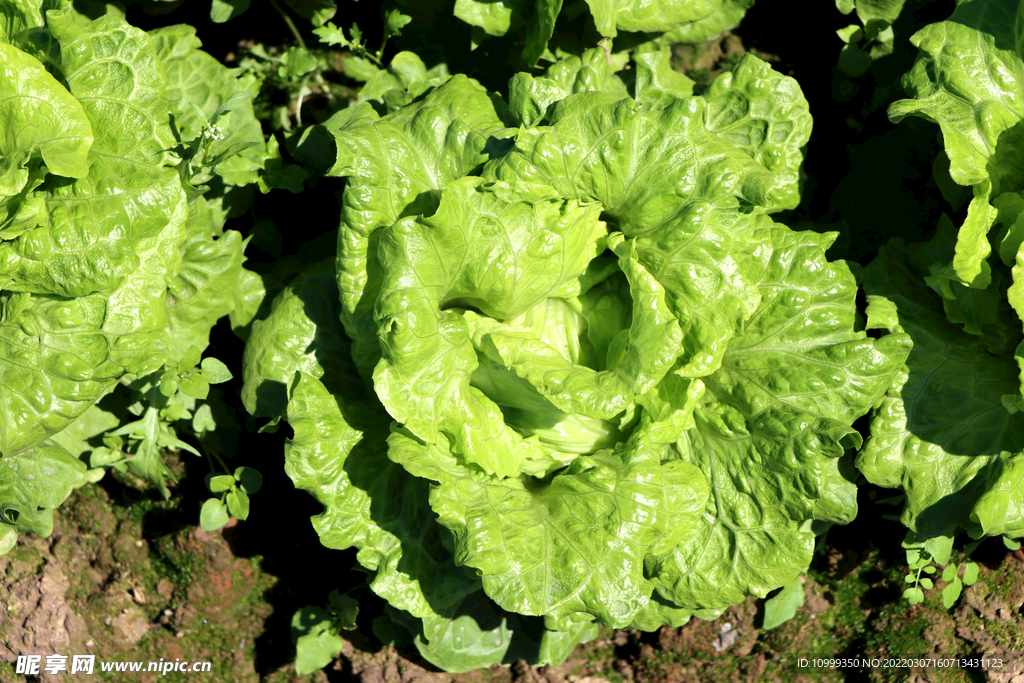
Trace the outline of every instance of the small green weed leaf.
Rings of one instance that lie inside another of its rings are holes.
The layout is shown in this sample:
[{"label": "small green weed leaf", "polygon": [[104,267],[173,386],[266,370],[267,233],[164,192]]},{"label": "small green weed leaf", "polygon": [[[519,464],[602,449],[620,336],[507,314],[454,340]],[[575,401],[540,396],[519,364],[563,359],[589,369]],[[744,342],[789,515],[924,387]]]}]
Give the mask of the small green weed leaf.
[{"label": "small green weed leaf", "polygon": [[198,105],[193,102],[189,101],[188,104],[193,110],[197,116],[199,120],[204,122],[207,120],[205,115],[202,111]]},{"label": "small green weed leaf", "polygon": [[765,601],[765,612],[763,630],[773,629],[793,618],[799,608],[805,603],[805,593],[799,577],[785,586],[777,595]]},{"label": "small green weed leaf", "polygon": [[258,179],[258,185],[261,192],[265,194],[274,188],[286,189],[293,193],[298,193],[302,191],[304,181],[309,177],[309,173],[299,165],[286,163],[280,153],[280,145],[276,136],[270,135],[267,141],[267,157],[264,161],[263,170]]},{"label": "small green weed leaf", "polygon": [[280,427],[280,417],[273,418],[267,423],[258,429],[257,432],[261,434],[265,433],[272,434],[277,432]]},{"label": "small green weed leaf", "polygon": [[1002,536],[1002,540],[1005,546],[1008,550],[1013,551],[1020,549],[1022,547],[1022,543],[1020,541],[1012,539],[1006,536]]},{"label": "small green weed leaf", "polygon": [[291,622],[291,640],[297,643],[298,639],[304,635],[317,634],[331,631],[333,619],[331,613],[319,607],[308,605],[301,608],[294,613]]},{"label": "small green weed leaf", "polygon": [[157,445],[167,447],[172,447],[187,451],[197,456],[201,455],[196,449],[189,444],[176,438],[171,434],[161,434],[156,441]]},{"label": "small green weed leaf", "polygon": [[840,53],[838,66],[841,71],[851,77],[856,77],[864,74],[871,67],[873,60],[869,54],[861,50],[851,43],[844,46]]},{"label": "small green weed leaf", "polygon": [[387,11],[384,18],[385,24],[384,36],[386,40],[400,35],[403,28],[410,23],[412,19],[409,15],[402,14],[399,10],[393,9]]},{"label": "small green weed leaf", "polygon": [[911,573],[905,576],[905,582],[908,583],[916,583],[917,579],[916,574]]},{"label": "small green weed leaf", "polygon": [[978,580],[979,567],[977,563],[971,562],[967,562],[965,568],[963,578],[963,585],[968,586],[973,585]]},{"label": "small green weed leaf", "polygon": [[380,69],[367,59],[352,56],[345,59],[341,64],[342,69],[347,77],[360,81],[366,81],[380,73]]},{"label": "small green weed leaf", "polygon": [[203,404],[196,410],[192,420],[192,425],[193,431],[197,434],[201,434],[212,431],[216,429],[216,422],[214,419],[211,408],[208,404]]},{"label": "small green weed leaf", "polygon": [[337,656],[341,653],[345,641],[338,635],[327,632],[320,633],[301,636],[296,643],[296,658],[295,663],[296,673],[302,675],[312,673],[327,666]]},{"label": "small green weed leaf", "polygon": [[224,526],[230,520],[230,516],[224,503],[219,498],[211,498],[205,501],[201,509],[200,524],[202,529],[208,531],[214,531]]},{"label": "small green weed leaf", "polygon": [[924,601],[924,594],[922,589],[918,587],[912,587],[906,589],[903,593],[903,597],[905,598],[913,605],[919,604]]},{"label": "small green weed leaf", "polygon": [[241,489],[248,494],[255,494],[262,488],[262,476],[260,472],[253,468],[243,466],[236,469],[234,475],[234,479],[238,481]]},{"label": "small green weed leaf", "polygon": [[356,620],[358,613],[358,601],[347,594],[341,594],[336,589],[331,591],[329,598],[331,609],[334,614],[334,618],[333,625],[342,630],[356,630]]},{"label": "small green weed leaf", "polygon": [[[306,606],[296,612],[291,620],[291,635],[296,644],[296,671],[300,674],[308,674],[327,666],[341,651],[344,641],[337,633],[338,627],[338,612],[351,612],[353,626],[356,608],[341,599],[348,597],[336,595],[336,591],[332,591],[331,599],[332,607],[336,604],[342,609],[333,609],[334,614],[318,607]],[[340,619],[344,622],[346,614]],[[343,627],[347,624],[339,624]]]},{"label": "small green weed leaf", "polygon": [[932,580],[928,578],[921,578],[920,582],[920,586],[921,586],[925,589],[929,590],[935,587]]},{"label": "small green weed leaf", "polygon": [[251,91],[243,91],[241,92],[236,92],[229,96],[213,114],[210,118],[210,125],[215,124],[217,119],[225,114],[245,105],[252,97],[254,93]]},{"label": "small green weed leaf", "polygon": [[176,394],[178,389],[178,382],[174,379],[169,379],[160,381],[159,387],[160,393],[166,397],[170,398]]},{"label": "small green weed leaf", "polygon": [[344,47],[353,47],[353,43],[348,40],[344,33],[343,29],[337,26],[332,22],[327,22],[324,26],[314,29],[313,33],[318,36],[320,42],[328,45]]},{"label": "small green weed leaf", "polygon": [[948,609],[952,607],[960,597],[962,591],[963,585],[959,578],[954,578],[952,582],[947,585],[943,590],[942,595],[944,608]]},{"label": "small green weed leaf", "polygon": [[247,149],[254,147],[258,147],[261,143],[252,141],[234,143],[225,150],[206,163],[211,168],[212,168],[229,159],[240,154]]},{"label": "small green weed leaf", "polygon": [[208,357],[203,359],[201,365],[203,378],[210,384],[219,384],[230,380],[234,376],[223,362],[213,357]]},{"label": "small green weed leaf", "polygon": [[197,346],[193,345],[186,351],[178,365],[177,372],[179,375],[183,375],[187,373],[199,363],[201,358],[201,351]]},{"label": "small green weed leaf", "polygon": [[297,46],[292,46],[281,57],[282,66],[278,70],[278,75],[283,79],[300,77],[313,71],[318,65],[317,59],[305,49]]},{"label": "small green weed leaf", "polygon": [[186,407],[181,401],[171,401],[159,414],[160,418],[169,422],[173,422],[183,418],[187,413]]},{"label": "small green weed leaf", "polygon": [[915,570],[920,570],[929,565],[930,561],[927,557],[922,557],[910,565],[910,569]]},{"label": "small green weed leaf", "polygon": [[202,376],[197,374],[180,380],[179,385],[179,389],[186,395],[196,399],[206,399],[209,393],[209,384]]},{"label": "small green weed leaf", "polygon": [[142,419],[126,424],[119,428],[108,433],[113,436],[127,436],[131,439],[143,440],[150,442],[155,442],[159,431],[159,422],[158,413],[154,408],[149,408]]},{"label": "small green weed leaf", "polygon": [[230,492],[226,497],[227,506],[233,516],[241,520],[247,519],[249,512],[250,505],[248,495],[243,491],[236,489]]},{"label": "small green weed leaf", "polygon": [[116,463],[123,461],[125,456],[120,450],[116,450],[102,447],[93,450],[89,459],[89,463],[91,468],[105,467],[112,466]]},{"label": "small green weed leaf", "polygon": [[210,19],[215,23],[223,23],[242,14],[250,7],[251,0],[212,0],[210,15]]},{"label": "small green weed leaf", "polygon": [[958,565],[954,563],[946,566],[943,571],[941,576],[944,581],[949,582],[953,580],[956,576],[958,572]]},{"label": "small green weed leaf", "polygon": [[218,493],[232,490],[235,486],[235,478],[229,475],[219,475],[211,478],[208,485],[209,490],[213,493]]},{"label": "small green weed leaf", "polygon": [[836,31],[837,34],[844,43],[858,43],[863,36],[863,32],[860,27],[855,24],[852,24]]},{"label": "small green weed leaf", "polygon": [[927,573],[928,574],[934,574],[936,571],[936,567],[932,565],[931,565],[923,567],[923,572]]}]

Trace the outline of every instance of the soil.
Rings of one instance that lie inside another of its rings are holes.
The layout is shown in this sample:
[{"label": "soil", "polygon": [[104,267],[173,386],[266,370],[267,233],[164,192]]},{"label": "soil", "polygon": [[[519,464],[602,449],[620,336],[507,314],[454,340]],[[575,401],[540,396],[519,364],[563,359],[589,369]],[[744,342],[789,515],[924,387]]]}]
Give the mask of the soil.
[{"label": "soil", "polygon": [[[907,570],[897,542],[902,532],[897,521],[865,518],[828,532],[804,581],[805,603],[794,618],[773,630],[762,630],[764,601],[750,598],[713,621],[694,620],[684,626],[648,633],[629,630],[602,630],[597,640],[582,646],[561,666],[532,667],[523,662],[460,675],[444,674],[420,658],[414,647],[381,646],[368,627],[382,605],[371,598],[361,599],[360,630],[347,633],[343,653],[326,669],[308,677],[294,674],[293,647],[285,624],[293,611],[307,602],[321,605],[336,573],[281,571],[281,565],[247,552],[260,529],[251,522],[237,522],[217,532],[206,532],[187,522],[195,512],[182,508],[178,494],[165,503],[134,487],[128,479],[110,479],[78,491],[59,512],[52,537],[23,537],[0,565],[0,677],[4,683],[81,680],[81,676],[67,674],[28,676],[15,673],[15,656],[26,653],[91,654],[104,661],[210,661],[213,670],[200,676],[169,672],[170,679],[255,683],[333,682],[388,683],[676,683],[683,681],[895,681],[1024,683],[1024,561],[992,538],[971,556],[980,564],[979,582],[967,588],[952,610],[941,606],[943,582],[939,578],[923,604],[913,606],[900,598]],[[1000,668],[845,666],[838,669],[800,669],[797,659],[813,657],[852,659],[951,656],[1003,660]],[[139,672],[130,679],[148,683],[163,679],[158,672]],[[96,673],[96,681],[121,681],[126,674]],[[341,552],[326,551],[335,566],[349,566]],[[300,573],[306,578],[307,594],[295,591]],[[301,571],[310,558],[291,556]],[[863,497],[877,492],[864,486]]]}]

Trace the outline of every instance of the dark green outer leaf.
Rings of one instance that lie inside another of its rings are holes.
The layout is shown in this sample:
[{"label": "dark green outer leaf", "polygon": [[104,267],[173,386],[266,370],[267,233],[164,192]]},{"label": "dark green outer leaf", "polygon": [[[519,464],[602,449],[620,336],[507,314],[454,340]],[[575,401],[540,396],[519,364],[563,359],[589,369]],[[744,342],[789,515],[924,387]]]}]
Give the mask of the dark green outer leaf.
[{"label": "dark green outer leaf", "polygon": [[887,245],[865,271],[864,287],[869,296],[868,327],[909,333],[914,345],[903,372],[897,376],[871,423],[871,435],[856,464],[872,484],[903,489],[908,496],[902,519],[921,539],[955,535],[957,528],[987,535],[1024,536],[1024,413],[1007,411],[1002,397],[1020,395],[1013,344],[999,344],[993,339],[972,335],[946,320],[941,299],[924,285],[924,275],[909,258],[928,246],[905,247],[899,239]]}]

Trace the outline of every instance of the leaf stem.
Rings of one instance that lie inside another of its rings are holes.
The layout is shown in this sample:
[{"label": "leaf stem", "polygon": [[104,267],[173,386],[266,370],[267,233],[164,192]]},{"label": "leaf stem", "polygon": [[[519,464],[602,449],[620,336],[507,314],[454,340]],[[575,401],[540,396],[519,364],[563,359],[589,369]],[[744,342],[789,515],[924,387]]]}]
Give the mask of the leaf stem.
[{"label": "leaf stem", "polygon": [[229,475],[233,473],[232,472],[225,462],[217,452],[211,449],[207,448],[203,448],[203,451],[208,454],[213,456],[217,461],[225,473]]},{"label": "leaf stem", "polygon": [[307,47],[300,33],[291,18],[279,4],[274,0],[269,0],[269,2],[281,16],[302,49],[306,50]]}]

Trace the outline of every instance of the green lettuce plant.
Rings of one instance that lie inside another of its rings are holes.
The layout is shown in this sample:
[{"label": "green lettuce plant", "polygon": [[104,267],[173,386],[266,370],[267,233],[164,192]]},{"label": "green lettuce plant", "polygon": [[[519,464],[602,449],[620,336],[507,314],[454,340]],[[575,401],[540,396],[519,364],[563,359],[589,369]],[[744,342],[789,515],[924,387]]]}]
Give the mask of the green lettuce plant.
[{"label": "green lettuce plant", "polygon": [[[241,186],[258,181],[267,152],[243,81],[202,51],[191,27],[170,27],[148,33],[129,26],[115,10],[91,22],[66,3],[22,0],[5,3],[0,24],[0,319],[0,550],[9,550],[19,532],[50,533],[53,511],[76,487],[103,474],[100,466],[118,466],[167,491],[164,481],[170,473],[160,458],[160,447],[183,445],[169,423],[208,414],[194,404],[207,394],[194,384],[230,378],[222,364],[209,376],[171,377],[163,369],[198,363],[215,321],[231,313],[240,328],[250,320],[263,293],[259,278],[243,268],[245,239],[222,227]],[[129,408],[143,419],[116,430],[121,419],[95,405],[122,383],[154,401]],[[107,444],[97,454],[94,442],[107,431]],[[218,361],[205,359],[204,372]]]},{"label": "green lettuce plant", "polygon": [[946,563],[953,536],[964,530],[973,538],[1002,535],[1008,539],[1024,537],[1024,418],[1021,382],[1024,300],[1022,296],[1024,179],[1019,162],[1024,122],[1020,90],[1024,59],[1015,31],[1024,17],[1018,3],[998,0],[959,3],[950,20],[926,26],[911,38],[921,54],[903,82],[910,98],[892,104],[889,117],[919,116],[939,124],[950,165],[946,179],[973,189],[959,228],[945,215],[929,243],[910,245],[894,239],[865,270],[868,328],[910,335],[914,348],[872,419],[870,437],[856,464],[871,483],[904,490],[907,498],[901,518],[909,529],[908,545],[921,548],[929,543],[945,546]]},{"label": "green lettuce plant", "polygon": [[715,615],[752,594],[761,596],[794,580],[811,560],[816,531],[856,515],[855,475],[843,454],[861,443],[852,423],[879,401],[906,359],[910,340],[900,333],[872,340],[857,326],[854,271],[824,256],[835,235],[792,231],[769,216],[799,201],[801,154],[812,124],[799,86],[750,54],[697,97],[689,80],[669,69],[667,51],[638,55],[627,83],[598,48],[535,75],[519,74],[510,81],[508,102],[460,74],[430,85],[411,101],[381,114],[369,101],[340,112],[322,126],[333,138],[335,158],[326,175],[345,177],[336,261],[314,265],[277,296],[266,319],[255,321],[245,350],[243,402],[253,415],[287,420],[294,433],[285,452],[287,474],[325,506],[312,522],[326,547],[358,549],[358,562],[372,573],[370,588],[389,602],[393,628],[408,630],[424,658],[452,672],[513,661],[560,662],[578,642],[594,637],[597,625],[650,629]]}]

